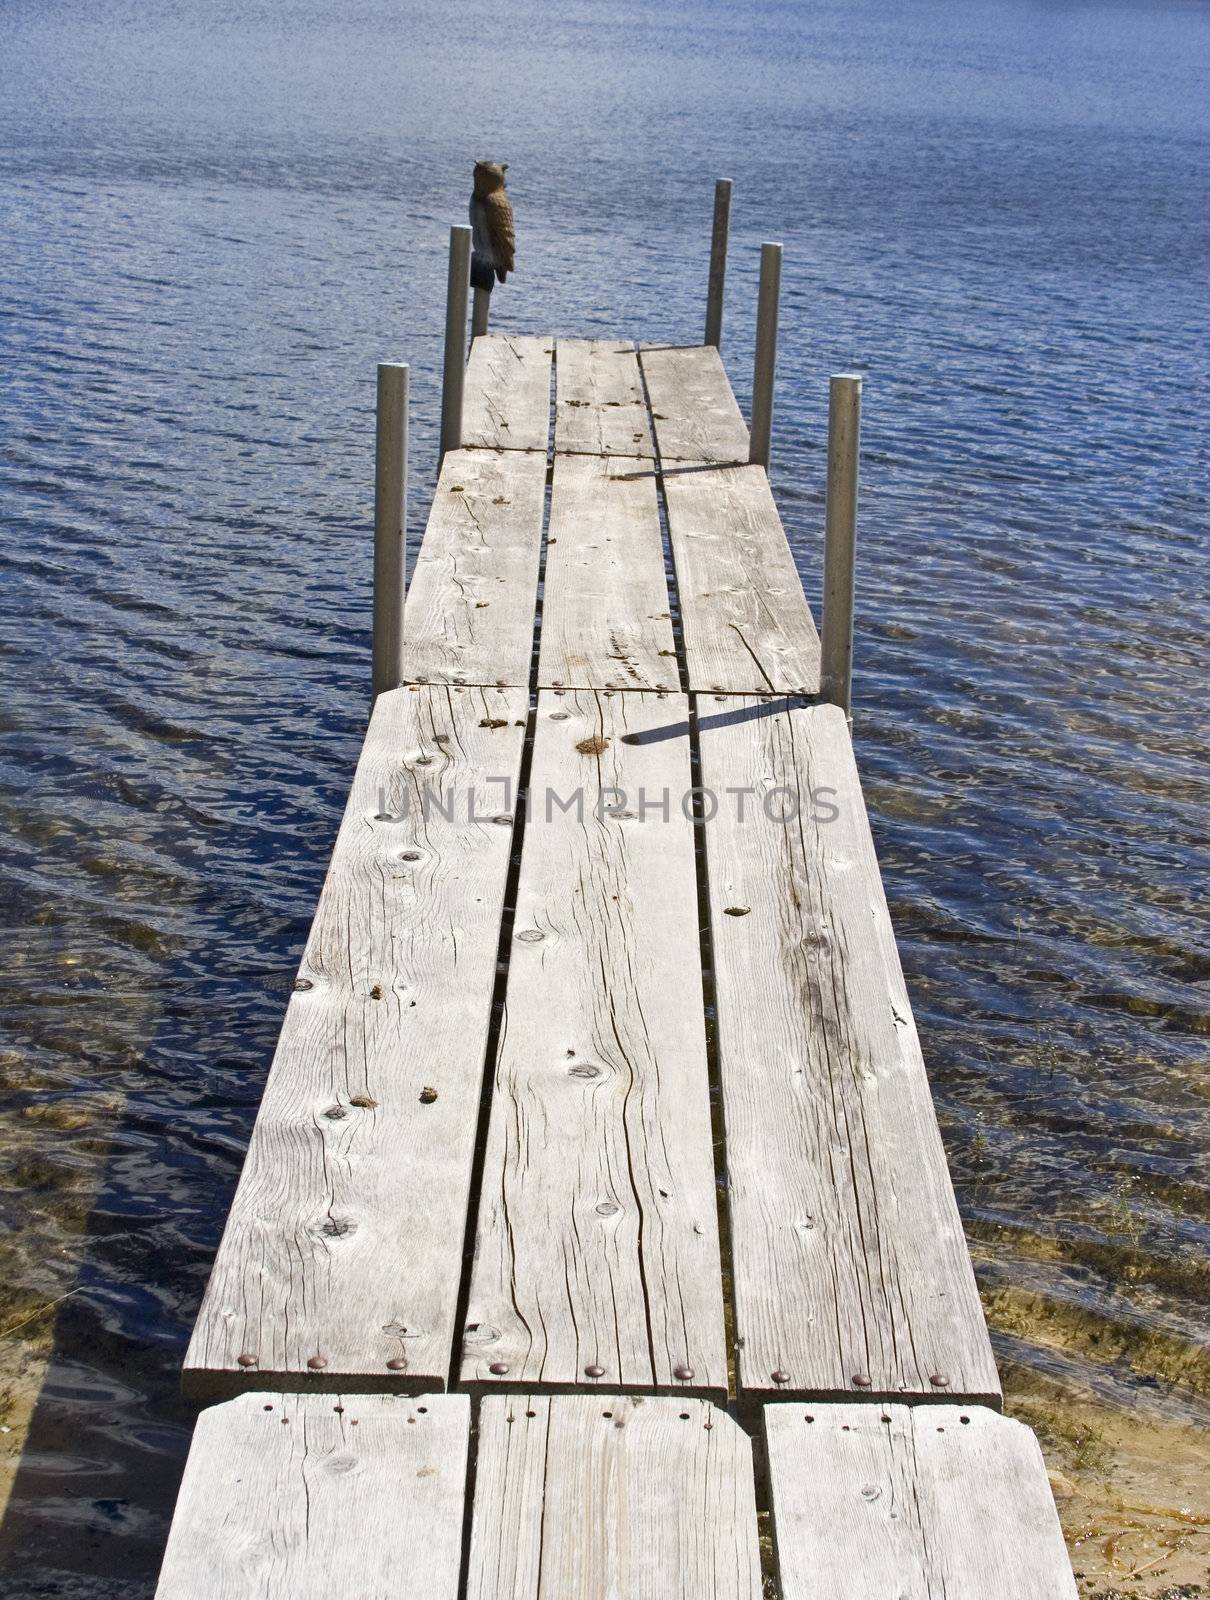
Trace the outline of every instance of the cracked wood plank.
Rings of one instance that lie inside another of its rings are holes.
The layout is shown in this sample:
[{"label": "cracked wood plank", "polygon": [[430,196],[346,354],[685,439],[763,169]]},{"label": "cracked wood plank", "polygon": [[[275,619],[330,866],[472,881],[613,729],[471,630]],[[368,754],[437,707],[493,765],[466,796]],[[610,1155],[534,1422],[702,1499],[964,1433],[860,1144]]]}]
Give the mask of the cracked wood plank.
[{"label": "cracked wood plank", "polygon": [[467,1396],[441,1395],[412,1400],[387,1395],[309,1396],[259,1392],[204,1410],[198,1419],[161,1570],[156,1600],[327,1600],[343,1594],[362,1600],[455,1600],[458,1595],[470,1412]]},{"label": "cracked wood plank", "polygon": [[715,463],[747,463],[749,455],[749,434],[732,391],[718,350],[712,346],[677,346],[642,345],[640,358],[649,398],[659,455],[662,461],[693,461]]},{"label": "cracked wood plank", "polygon": [[687,704],[682,696],[545,691],[539,697],[530,797],[486,1151],[462,1371],[464,1383],[545,1387],[675,1388],[723,1395],[727,1385],[692,826],[679,804],[690,782]]},{"label": "cracked wood plank", "polygon": [[530,679],[545,497],[546,465],[543,455],[462,450],[446,455],[405,602],[402,682],[528,686]]},{"label": "cracked wood plank", "polygon": [[759,1600],[762,1595],[751,1443],[731,1417],[698,1399],[590,1395],[554,1397],[515,1395],[486,1397],[481,1409],[467,1600],[549,1600],[553,1597],[623,1597],[627,1600]]},{"label": "cracked wood plank", "polygon": [[983,1399],[999,1405],[999,1384],[950,1180],[876,860],[846,721],[840,709],[713,697],[698,702],[702,781],[721,801],[705,829],[731,1221],[741,1390],[753,1396],[775,1393]]},{"label": "cracked wood plank", "polygon": [[483,448],[540,452],[545,457],[549,432],[553,338],[509,335],[482,335],[474,339],[465,377],[462,435],[462,448]]},{"label": "cracked wood plank", "polygon": [[[376,703],[228,1221],[185,1362],[185,1391],[206,1399],[251,1387],[444,1387],[450,1364],[470,1175],[512,830],[491,819],[506,777],[516,791],[528,702],[525,691],[434,689],[391,690]],[[476,820],[466,820],[472,793]]]},{"label": "cracked wood plank", "polygon": [[637,356],[632,343],[560,339],[556,347],[556,408],[555,451],[653,458],[654,452],[646,402]]},{"label": "cracked wood plank", "polygon": [[1075,1600],[1077,1591],[1037,1439],[1025,1425],[978,1406],[822,1405],[806,1412],[801,1404],[765,1407],[764,1418],[778,1569],[783,1600],[866,1600],[886,1596],[918,1600]]},{"label": "cracked wood plank", "polygon": [[555,457],[542,615],[539,680],[542,686],[676,690],[679,680],[666,579],[655,476],[651,463],[634,458],[576,455]]},{"label": "cracked wood plank", "polygon": [[680,603],[690,690],[810,695],[819,692],[820,641],[763,467],[745,466],[722,468],[667,468],[663,480]]}]

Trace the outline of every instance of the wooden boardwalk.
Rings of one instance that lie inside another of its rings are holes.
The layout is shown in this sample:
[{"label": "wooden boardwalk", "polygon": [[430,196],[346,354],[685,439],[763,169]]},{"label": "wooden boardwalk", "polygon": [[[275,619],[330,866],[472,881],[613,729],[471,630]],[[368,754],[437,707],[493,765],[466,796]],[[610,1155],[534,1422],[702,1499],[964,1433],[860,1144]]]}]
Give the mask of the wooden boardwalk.
[{"label": "wooden boardwalk", "polygon": [[[1036,1442],[999,1412],[998,1381],[942,1148],[842,711],[818,702],[820,645],[762,466],[748,465],[748,435],[715,349],[481,336],[468,363],[462,448],[446,455],[406,603],[404,684],[378,697],[228,1223],[186,1360],[186,1391],[213,1404],[200,1418],[163,1569],[160,1597],[583,1600],[756,1600],[774,1577],[783,1596],[1070,1600],[1076,1591]],[[773,1551],[759,1541],[758,1502],[773,1511]]]}]

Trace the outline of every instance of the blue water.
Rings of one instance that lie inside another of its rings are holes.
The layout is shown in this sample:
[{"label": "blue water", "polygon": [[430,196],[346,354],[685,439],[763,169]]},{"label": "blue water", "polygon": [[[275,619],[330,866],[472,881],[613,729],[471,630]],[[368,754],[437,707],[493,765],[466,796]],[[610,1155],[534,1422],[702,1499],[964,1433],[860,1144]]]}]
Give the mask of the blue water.
[{"label": "blue water", "polygon": [[956,1184],[1005,1370],[1190,1417],[1205,1414],[1207,1034],[1207,485],[1210,7],[1196,2],[776,4],[335,6],[326,0],[0,0],[0,811],[7,836],[0,868],[1,1330],[58,1296],[51,1362],[2,1534],[9,1594],[150,1595],[190,1427],[176,1373],[230,1196],[368,709],[373,367],[382,358],[412,363],[415,533],[434,477],[447,224],[462,220],[473,158],[506,159],[518,222],[518,273],[493,298],[498,329],[699,339],[714,176],[736,184],[724,356],[747,405],[759,241],[785,242],[774,483],[808,594],[818,594],[827,374],[866,373],[856,693],[858,755]]}]

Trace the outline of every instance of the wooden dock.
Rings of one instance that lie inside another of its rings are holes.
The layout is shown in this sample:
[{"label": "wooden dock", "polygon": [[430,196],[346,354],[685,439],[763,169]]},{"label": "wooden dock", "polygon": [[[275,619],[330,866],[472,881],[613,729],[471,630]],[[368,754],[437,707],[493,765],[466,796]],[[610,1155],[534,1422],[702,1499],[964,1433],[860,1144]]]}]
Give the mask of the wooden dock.
[{"label": "wooden dock", "polygon": [[[378,696],[238,1189],[185,1364],[186,1392],[212,1403],[199,1420],[161,1577],[160,1600],[351,1597],[364,1600],[756,1599],[772,1579],[784,1600],[901,1596],[980,1600],[1070,1600],[1076,1592],[1039,1450],[1029,1430],[999,1414],[1000,1392],[875,857],[845,713],[820,701],[820,643],[773,500],[715,348],[481,336],[466,369],[461,447],[445,455],[404,611],[402,684]],[[758,1506],[772,1510],[773,1544],[760,1548]]]}]

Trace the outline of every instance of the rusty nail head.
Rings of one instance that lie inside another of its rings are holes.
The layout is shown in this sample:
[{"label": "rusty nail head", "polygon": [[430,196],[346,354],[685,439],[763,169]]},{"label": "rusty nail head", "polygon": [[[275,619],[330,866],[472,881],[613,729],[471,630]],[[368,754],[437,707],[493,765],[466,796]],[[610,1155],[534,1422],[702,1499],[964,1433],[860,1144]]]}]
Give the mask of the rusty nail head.
[{"label": "rusty nail head", "polygon": [[775,1383],[782,1384],[789,1382],[789,1374],[781,1368],[772,1373],[772,1379]]},{"label": "rusty nail head", "polygon": [[865,1373],[858,1373],[853,1375],[852,1380],[854,1386],[861,1388],[867,1388],[871,1387],[872,1381],[869,1375]]},{"label": "rusty nail head", "polygon": [[681,1364],[674,1368],[673,1374],[676,1379],[682,1381],[689,1381],[693,1379],[694,1375],[694,1369],[686,1365]]},{"label": "rusty nail head", "polygon": [[240,1354],[237,1359],[238,1365],[244,1368],[255,1367],[258,1363],[258,1357],[254,1354],[246,1352]]},{"label": "rusty nail head", "polygon": [[595,1379],[605,1376],[605,1369],[598,1364],[593,1363],[586,1366],[584,1369],[585,1376]]},{"label": "rusty nail head", "polygon": [[401,1371],[406,1369],[407,1365],[406,1359],[402,1357],[395,1357],[390,1359],[386,1363],[387,1369],[393,1371]]},{"label": "rusty nail head", "polygon": [[327,1365],[327,1360],[319,1355],[315,1355],[308,1359],[307,1364],[308,1368],[316,1371],[324,1369]]},{"label": "rusty nail head", "polygon": [[501,1376],[505,1375],[510,1371],[508,1363],[500,1361],[491,1363],[488,1370],[492,1375]]},{"label": "rusty nail head", "polygon": [[941,1388],[949,1387],[949,1379],[947,1375],[939,1373],[930,1374],[930,1382],[933,1386]]}]

